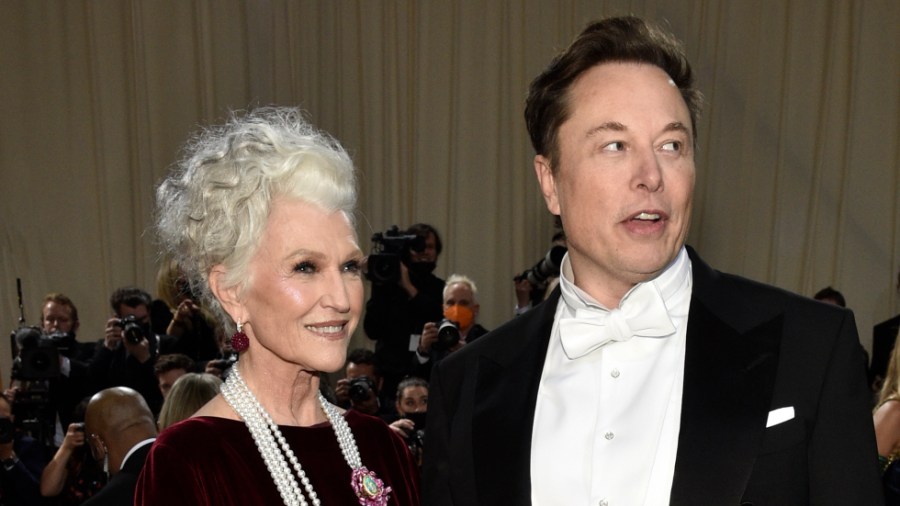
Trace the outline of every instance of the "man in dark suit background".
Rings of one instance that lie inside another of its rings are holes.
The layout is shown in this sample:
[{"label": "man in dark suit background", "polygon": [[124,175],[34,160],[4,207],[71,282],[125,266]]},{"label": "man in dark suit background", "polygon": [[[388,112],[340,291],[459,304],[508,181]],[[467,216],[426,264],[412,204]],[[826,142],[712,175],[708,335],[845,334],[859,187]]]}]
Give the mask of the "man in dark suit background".
[{"label": "man in dark suit background", "polygon": [[145,401],[137,391],[127,387],[114,387],[100,391],[91,398],[85,416],[85,428],[86,438],[95,459],[102,460],[111,477],[109,481],[100,491],[84,504],[88,506],[133,504],[136,483],[157,432],[153,414]]},{"label": "man in dark suit background", "polygon": [[569,248],[561,268],[560,286],[546,302],[440,362],[432,372],[424,472],[424,505],[616,504],[882,504],[864,359],[851,312],[710,269],[684,242],[690,220],[695,176],[694,155],[700,100],[682,47],[671,35],[634,17],[594,22],[532,83],[524,115],[536,154],[535,172],[549,211],[561,217]]}]

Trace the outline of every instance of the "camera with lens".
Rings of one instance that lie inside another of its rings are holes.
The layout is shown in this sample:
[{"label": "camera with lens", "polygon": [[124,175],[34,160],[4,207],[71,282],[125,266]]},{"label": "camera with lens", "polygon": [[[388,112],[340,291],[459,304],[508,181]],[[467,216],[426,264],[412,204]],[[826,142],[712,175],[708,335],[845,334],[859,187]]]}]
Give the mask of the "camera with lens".
[{"label": "camera with lens", "polygon": [[567,251],[566,246],[557,245],[552,247],[542,259],[537,262],[534,266],[515,277],[516,281],[523,279],[527,279],[532,286],[539,289],[545,288],[549,278],[559,276],[560,272],[561,263]]},{"label": "camera with lens", "polygon": [[426,420],[427,413],[407,413],[402,416],[414,422],[413,429],[405,439],[408,448],[412,454],[420,463],[424,448]]},{"label": "camera with lens", "polygon": [[349,383],[349,397],[351,401],[359,403],[367,401],[370,397],[370,392],[374,392],[376,386],[373,380],[366,376],[357,376],[359,377],[352,378]]},{"label": "camera with lens", "polygon": [[372,237],[372,251],[368,257],[366,274],[366,278],[377,284],[397,283],[401,277],[400,262],[409,264],[409,257],[411,252],[422,252],[425,248],[425,238],[412,234],[402,234],[397,226],[393,225],[384,232],[375,233]]},{"label": "camera with lens", "polygon": [[133,344],[138,344],[145,337],[145,333],[140,323],[139,324],[135,315],[128,315],[116,321],[115,325],[123,329],[123,337],[129,342]]},{"label": "camera with lens", "polygon": [[448,350],[457,344],[460,340],[461,336],[458,323],[448,319],[443,319],[438,325],[438,334],[437,339],[433,346],[436,351],[444,351]]}]

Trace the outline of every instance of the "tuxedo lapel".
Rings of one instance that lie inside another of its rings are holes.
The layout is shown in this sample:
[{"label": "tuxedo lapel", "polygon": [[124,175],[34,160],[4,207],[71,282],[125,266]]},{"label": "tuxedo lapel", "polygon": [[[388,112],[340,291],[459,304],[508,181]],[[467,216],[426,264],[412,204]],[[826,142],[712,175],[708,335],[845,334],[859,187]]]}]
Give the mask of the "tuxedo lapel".
[{"label": "tuxedo lapel", "polygon": [[671,500],[671,505],[706,504],[738,504],[750,476],[756,454],[764,433],[775,380],[783,320],[779,311],[744,307],[738,293],[730,293],[720,276],[690,250],[694,282],[688,323],[681,423]]},{"label": "tuxedo lapel", "polygon": [[530,504],[531,491],[530,480],[531,440],[537,394],[559,296],[558,288],[544,303],[524,315],[517,317],[520,333],[503,342],[503,347],[487,351],[479,357],[477,364],[476,392],[473,416],[473,452],[479,504]]}]

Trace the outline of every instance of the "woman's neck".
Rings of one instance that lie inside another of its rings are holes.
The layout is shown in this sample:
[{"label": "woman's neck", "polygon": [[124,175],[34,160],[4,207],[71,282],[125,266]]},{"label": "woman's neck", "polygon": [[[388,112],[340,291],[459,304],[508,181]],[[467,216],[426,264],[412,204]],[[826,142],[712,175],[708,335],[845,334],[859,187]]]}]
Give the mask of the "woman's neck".
[{"label": "woman's neck", "polygon": [[320,380],[319,373],[306,371],[296,365],[282,362],[264,365],[258,360],[254,360],[248,353],[235,366],[240,368],[240,373],[251,392],[278,425],[299,426],[311,426],[327,420],[318,400],[318,396]]}]

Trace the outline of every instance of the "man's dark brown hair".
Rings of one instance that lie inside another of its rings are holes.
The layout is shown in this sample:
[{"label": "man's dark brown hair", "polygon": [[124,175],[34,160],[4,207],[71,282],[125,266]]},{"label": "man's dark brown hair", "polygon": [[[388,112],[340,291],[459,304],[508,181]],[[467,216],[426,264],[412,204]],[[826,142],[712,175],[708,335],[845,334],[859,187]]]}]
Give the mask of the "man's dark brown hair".
[{"label": "man's dark brown hair", "polygon": [[691,68],[680,42],[667,32],[636,17],[629,16],[603,19],[589,24],[564,51],[555,57],[544,71],[532,81],[526,102],[525,115],[526,126],[535,151],[550,160],[552,170],[556,172],[559,159],[558,133],[560,126],[569,118],[569,89],[581,74],[599,64],[613,62],[644,63],[657,66],[668,74],[680,91],[690,113],[692,134],[696,145],[696,122],[701,110],[702,98],[699,92],[693,88],[693,77]]}]

